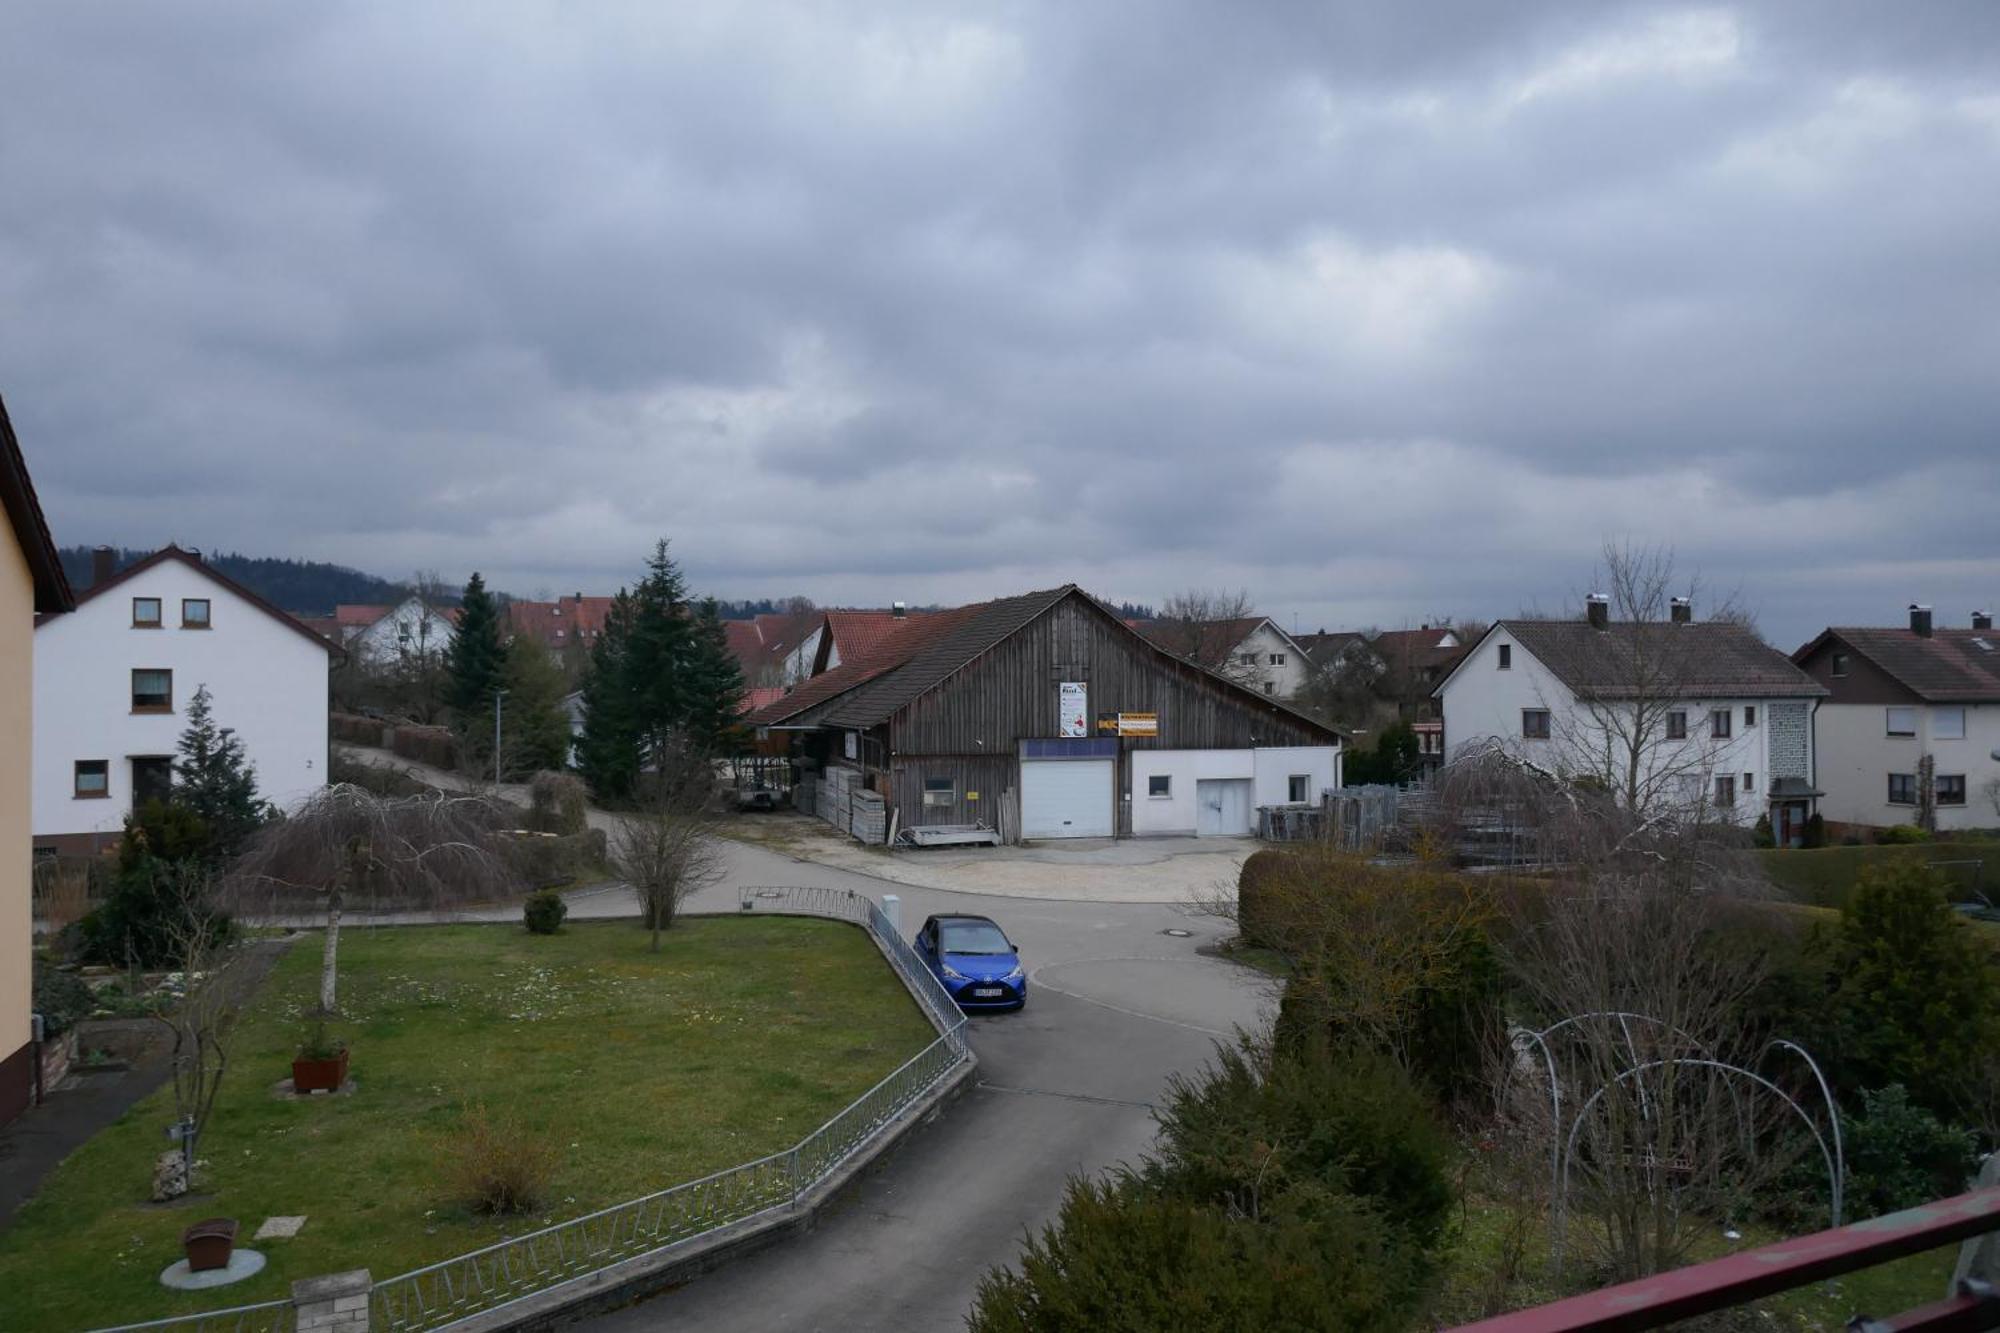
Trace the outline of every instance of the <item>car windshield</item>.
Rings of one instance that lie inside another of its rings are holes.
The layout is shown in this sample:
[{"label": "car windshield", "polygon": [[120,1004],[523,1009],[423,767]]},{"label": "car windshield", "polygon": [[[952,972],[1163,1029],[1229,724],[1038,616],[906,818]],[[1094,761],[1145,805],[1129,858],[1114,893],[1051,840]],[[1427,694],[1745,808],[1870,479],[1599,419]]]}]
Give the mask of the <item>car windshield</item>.
[{"label": "car windshield", "polygon": [[943,952],[964,955],[1004,955],[1012,952],[1011,945],[998,927],[988,922],[955,922],[941,924]]}]

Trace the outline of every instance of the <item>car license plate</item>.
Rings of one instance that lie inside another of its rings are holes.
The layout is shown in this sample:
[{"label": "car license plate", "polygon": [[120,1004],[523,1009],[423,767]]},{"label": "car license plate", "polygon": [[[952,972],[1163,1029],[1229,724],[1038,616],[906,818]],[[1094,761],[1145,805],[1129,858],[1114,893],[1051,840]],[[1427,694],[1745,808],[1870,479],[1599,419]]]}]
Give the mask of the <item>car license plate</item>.
[{"label": "car license plate", "polygon": [[1006,992],[1004,988],[993,986],[973,988],[972,993],[975,998],[995,998],[1003,996]]}]

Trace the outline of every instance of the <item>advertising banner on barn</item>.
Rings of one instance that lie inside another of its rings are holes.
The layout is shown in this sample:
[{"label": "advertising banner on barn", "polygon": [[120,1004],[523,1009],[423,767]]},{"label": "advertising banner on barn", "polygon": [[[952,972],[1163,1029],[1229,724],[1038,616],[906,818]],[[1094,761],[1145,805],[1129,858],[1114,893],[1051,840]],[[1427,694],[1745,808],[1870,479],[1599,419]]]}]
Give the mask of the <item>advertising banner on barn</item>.
[{"label": "advertising banner on barn", "polygon": [[1074,737],[1085,737],[1089,735],[1088,700],[1087,684],[1083,682],[1062,682],[1059,686],[1059,736],[1067,738]]}]

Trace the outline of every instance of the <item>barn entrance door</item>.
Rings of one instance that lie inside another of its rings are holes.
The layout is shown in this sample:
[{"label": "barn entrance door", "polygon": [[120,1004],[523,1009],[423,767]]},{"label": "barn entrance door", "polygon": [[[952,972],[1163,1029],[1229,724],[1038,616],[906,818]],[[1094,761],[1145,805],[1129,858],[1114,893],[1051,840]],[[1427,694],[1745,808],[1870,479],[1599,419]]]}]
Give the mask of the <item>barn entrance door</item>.
[{"label": "barn entrance door", "polygon": [[1252,781],[1248,779],[1211,779],[1196,781],[1197,836],[1247,836],[1251,833],[1252,805]]}]

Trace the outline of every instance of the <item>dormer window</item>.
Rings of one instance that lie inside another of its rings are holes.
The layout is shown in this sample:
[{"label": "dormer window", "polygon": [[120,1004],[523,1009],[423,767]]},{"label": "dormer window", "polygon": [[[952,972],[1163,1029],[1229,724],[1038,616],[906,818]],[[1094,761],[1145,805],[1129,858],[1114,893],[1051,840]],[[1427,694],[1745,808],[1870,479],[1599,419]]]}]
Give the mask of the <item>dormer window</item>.
[{"label": "dormer window", "polygon": [[135,628],[160,628],[162,624],[162,600],[157,597],[133,597],[132,602],[132,623]]}]

